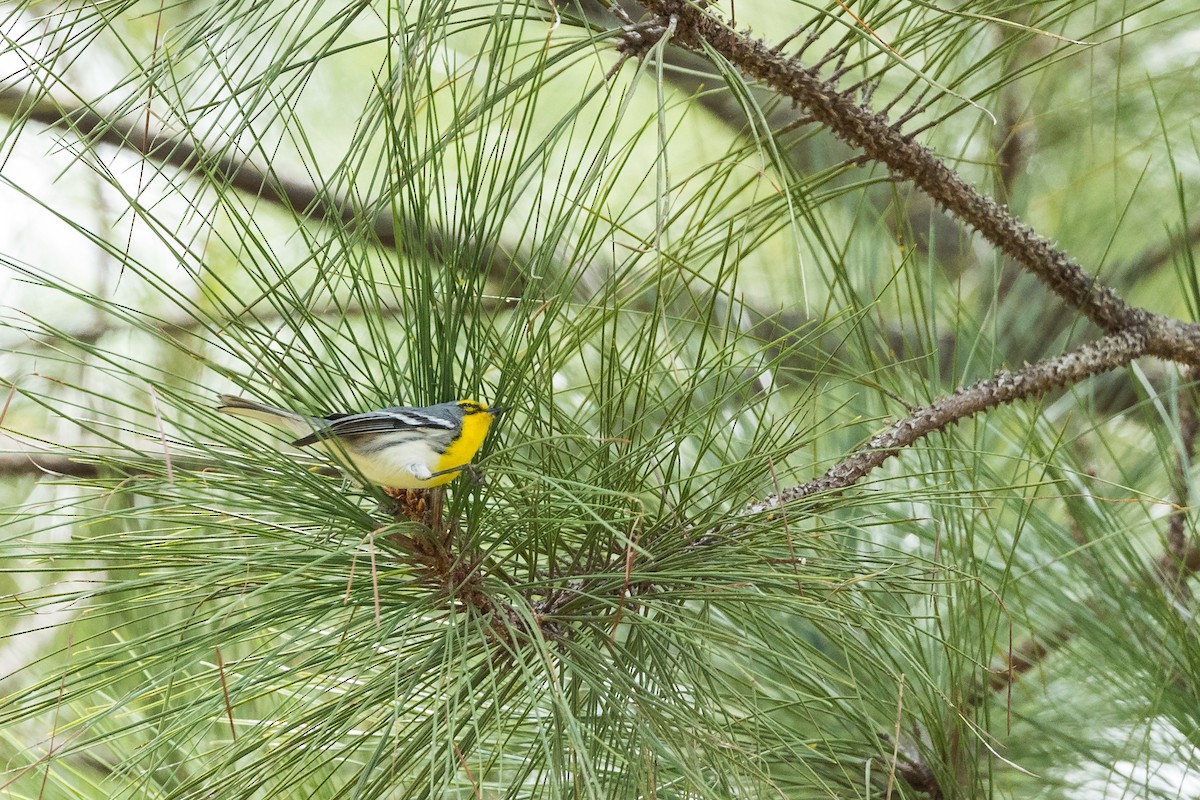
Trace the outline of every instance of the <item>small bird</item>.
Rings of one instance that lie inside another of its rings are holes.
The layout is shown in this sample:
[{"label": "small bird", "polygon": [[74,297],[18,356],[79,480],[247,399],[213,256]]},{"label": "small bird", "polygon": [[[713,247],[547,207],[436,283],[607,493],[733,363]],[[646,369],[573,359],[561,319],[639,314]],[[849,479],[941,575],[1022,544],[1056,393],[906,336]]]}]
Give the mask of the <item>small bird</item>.
[{"label": "small bird", "polygon": [[284,429],[297,436],[292,445],[299,447],[314,445],[369,482],[396,489],[418,489],[439,486],[454,480],[469,463],[482,444],[492,421],[506,409],[486,405],[473,400],[462,400],[425,407],[392,407],[360,413],[330,415],[323,417],[308,416],[236,396],[221,394],[217,411],[265,422]]}]

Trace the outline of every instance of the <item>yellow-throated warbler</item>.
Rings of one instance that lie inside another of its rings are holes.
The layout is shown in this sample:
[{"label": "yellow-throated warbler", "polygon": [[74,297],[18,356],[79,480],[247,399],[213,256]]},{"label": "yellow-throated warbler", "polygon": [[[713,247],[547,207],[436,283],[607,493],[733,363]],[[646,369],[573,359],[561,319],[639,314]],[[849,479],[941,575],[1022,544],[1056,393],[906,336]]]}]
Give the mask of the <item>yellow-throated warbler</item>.
[{"label": "yellow-throated warbler", "polygon": [[298,437],[292,443],[296,447],[314,446],[324,451],[340,464],[373,483],[399,489],[414,489],[438,486],[453,481],[469,463],[482,444],[494,418],[505,410],[470,400],[463,400],[426,407],[392,407],[360,413],[330,415],[323,417],[308,416],[232,395],[220,395],[218,411],[261,421],[284,429]]}]

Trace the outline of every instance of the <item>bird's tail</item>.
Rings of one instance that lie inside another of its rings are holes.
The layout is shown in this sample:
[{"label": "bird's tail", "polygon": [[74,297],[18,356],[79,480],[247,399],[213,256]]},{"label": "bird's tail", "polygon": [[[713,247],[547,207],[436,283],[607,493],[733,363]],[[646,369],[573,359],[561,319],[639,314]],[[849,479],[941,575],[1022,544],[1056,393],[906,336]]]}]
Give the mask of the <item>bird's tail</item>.
[{"label": "bird's tail", "polygon": [[234,395],[220,394],[218,398],[220,403],[216,409],[220,412],[264,422],[287,430],[298,436],[310,434],[315,428],[320,427],[319,420],[281,408],[261,403]]}]

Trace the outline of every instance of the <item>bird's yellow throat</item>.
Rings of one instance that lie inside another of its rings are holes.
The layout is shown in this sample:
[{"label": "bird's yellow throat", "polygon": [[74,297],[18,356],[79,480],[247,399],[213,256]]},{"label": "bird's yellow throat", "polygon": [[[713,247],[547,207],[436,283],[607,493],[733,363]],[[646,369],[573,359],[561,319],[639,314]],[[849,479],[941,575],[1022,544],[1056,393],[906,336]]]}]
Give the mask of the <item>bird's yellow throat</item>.
[{"label": "bird's yellow throat", "polygon": [[[464,407],[465,413],[461,434],[443,453],[437,465],[436,472],[455,469],[469,463],[482,444],[495,416],[484,405],[469,401],[459,404]],[[459,476],[458,471],[435,477],[429,483],[430,487],[447,483]]]}]

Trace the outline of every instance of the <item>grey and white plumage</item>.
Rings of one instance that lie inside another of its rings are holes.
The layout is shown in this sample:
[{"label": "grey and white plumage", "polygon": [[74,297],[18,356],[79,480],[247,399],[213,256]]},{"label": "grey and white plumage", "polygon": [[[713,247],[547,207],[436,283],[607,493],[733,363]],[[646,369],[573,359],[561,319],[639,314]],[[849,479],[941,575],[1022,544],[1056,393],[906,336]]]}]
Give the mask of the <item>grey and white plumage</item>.
[{"label": "grey and white plumage", "polygon": [[[369,481],[380,485],[413,488],[440,483],[435,467],[462,429],[464,419],[470,411],[462,403],[450,402],[427,407],[391,407],[361,413],[333,414],[323,417],[310,416],[233,395],[220,395],[218,410],[225,413],[261,421],[286,430],[297,437],[291,444],[298,447],[314,446]],[[488,412],[494,415],[498,409]]]}]

